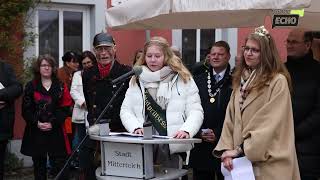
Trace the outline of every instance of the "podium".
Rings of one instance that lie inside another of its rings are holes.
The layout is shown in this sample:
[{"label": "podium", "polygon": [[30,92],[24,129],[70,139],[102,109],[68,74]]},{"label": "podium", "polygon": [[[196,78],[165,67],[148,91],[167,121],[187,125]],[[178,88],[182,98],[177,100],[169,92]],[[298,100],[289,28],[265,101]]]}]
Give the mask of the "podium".
[{"label": "podium", "polygon": [[139,180],[144,179],[159,180],[163,180],[176,179],[187,174],[187,170],[183,169],[178,169],[162,167],[155,167],[153,163],[153,144],[183,144],[200,143],[201,139],[192,138],[186,139],[164,138],[159,136],[155,136],[151,139],[145,139],[141,136],[137,135],[130,136],[129,133],[111,133],[107,136],[90,135],[90,138],[94,140],[100,141],[101,149],[101,167],[97,168],[96,172],[96,176],[98,180],[132,180],[134,179]]}]

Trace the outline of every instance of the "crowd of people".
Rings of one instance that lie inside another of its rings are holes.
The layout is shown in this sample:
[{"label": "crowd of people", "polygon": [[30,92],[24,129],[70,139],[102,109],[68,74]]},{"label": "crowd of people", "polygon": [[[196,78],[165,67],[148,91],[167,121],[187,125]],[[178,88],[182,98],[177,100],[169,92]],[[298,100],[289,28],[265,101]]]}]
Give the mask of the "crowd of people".
[{"label": "crowd of people", "polygon": [[[222,180],[221,165],[229,171],[233,169],[233,158],[245,157],[252,163],[255,180],[281,179],[286,180],[317,180],[320,176],[320,169],[317,162],[320,162],[320,134],[317,130],[320,125],[320,74],[320,63],[315,60],[318,56],[316,41],[314,34],[305,29],[293,29],[289,34],[285,43],[287,50],[287,62],[282,61],[272,36],[263,26],[257,28],[247,36],[240,52],[237,56],[236,66],[232,68],[229,63],[231,57],[229,44],[224,41],[218,41],[213,43],[204,61],[198,62],[189,71],[185,66],[179,50],[175,47],[171,47],[165,38],[157,36],[151,38],[134,54],[133,65],[142,67],[142,73],[124,81],[123,86],[112,84],[112,80],[130,71],[132,67],[120,63],[116,56],[117,48],[112,35],[102,32],[94,36],[93,43],[93,52],[85,51],[80,54],[70,51],[66,52],[62,58],[64,67],[58,68],[57,61],[49,55],[40,55],[33,65],[33,79],[25,85],[22,106],[22,115],[26,123],[21,149],[22,154],[32,157],[35,180],[45,180],[49,176],[55,177],[61,170],[73,150],[79,151],[69,165],[79,168],[79,180],[96,179],[95,170],[98,166],[95,160],[99,148],[97,143],[89,138],[77,149],[80,143],[98,119],[109,119],[111,132],[130,132],[136,134],[144,134],[143,126],[147,121],[152,124],[153,134],[168,136],[175,138],[200,138],[203,142],[195,144],[175,144],[154,146],[154,162],[167,167],[182,168],[183,162],[189,161],[189,166],[193,171],[193,180],[213,179]],[[22,94],[23,87],[16,79],[11,66],[0,61],[0,178],[3,179],[3,170],[4,154],[8,141],[12,136],[14,117],[14,100]],[[100,115],[112,97],[120,89],[119,93],[104,115]],[[69,172],[67,167],[60,175],[58,179],[69,179]]]}]

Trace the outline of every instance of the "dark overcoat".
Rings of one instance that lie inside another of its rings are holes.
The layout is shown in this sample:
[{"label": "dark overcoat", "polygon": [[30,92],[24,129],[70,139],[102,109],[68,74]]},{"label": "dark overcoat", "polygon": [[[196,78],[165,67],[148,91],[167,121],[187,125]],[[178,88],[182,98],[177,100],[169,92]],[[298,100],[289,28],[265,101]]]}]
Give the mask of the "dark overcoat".
[{"label": "dark overcoat", "polygon": [[[115,60],[111,66],[111,69],[109,73],[105,78],[101,78],[100,75],[99,70],[97,65],[89,69],[84,71],[82,79],[83,83],[83,88],[86,104],[87,104],[88,114],[87,118],[90,125],[94,123],[112,97],[117,91],[121,84],[112,85],[111,82],[114,79],[130,71],[131,67],[123,65],[119,63]],[[125,96],[126,91],[128,87],[128,79],[124,83],[124,87],[119,93],[114,100],[109,108],[103,116],[103,119],[111,119],[110,127],[111,131],[125,131],[125,130],[122,124],[119,116],[122,103]]]},{"label": "dark overcoat", "polygon": [[[223,78],[218,84],[215,84],[213,74],[213,70],[210,64],[201,62],[193,67],[193,71],[194,79],[198,87],[202,105],[204,112],[204,120],[201,128],[198,134],[198,138],[201,131],[201,129],[205,129],[209,128],[213,130],[215,134],[217,139],[214,143],[204,142],[195,144],[195,147],[191,150],[190,161],[190,166],[195,168],[202,169],[212,169],[214,165],[216,167],[220,167],[220,160],[212,156],[212,151],[215,147],[220,137],[222,129],[225,116],[226,109],[232,92],[231,83],[230,66],[228,65],[227,69]],[[221,90],[217,94],[215,97],[215,102],[210,104],[210,98],[208,94],[208,72],[209,72],[211,76],[211,81],[212,93],[214,93],[216,88],[222,84]]]},{"label": "dark overcoat", "polygon": [[[70,144],[64,126],[64,121],[67,116],[69,109],[72,104],[72,100],[68,90],[67,85],[57,80],[53,80],[51,87],[48,91],[43,87],[41,81],[34,80],[26,84],[22,106],[22,115],[26,122],[26,125],[21,147],[21,153],[28,156],[42,156],[47,154],[54,156],[64,156],[70,153]],[[49,131],[41,131],[37,125],[38,121],[43,122],[50,122],[53,128]]]},{"label": "dark overcoat", "polygon": [[0,60],[0,83],[5,87],[1,89],[0,90],[0,101],[4,101],[6,104],[4,108],[0,109],[0,141],[7,140],[13,137],[13,130],[15,115],[15,105],[14,101],[22,92],[22,86],[17,80],[13,70],[11,66],[5,63]]},{"label": "dark overcoat", "polygon": [[319,62],[313,59],[312,53],[310,53],[298,59],[293,59],[289,57],[286,63],[286,67],[287,67],[292,79],[293,90],[292,95],[292,101],[293,113],[295,129],[296,149],[299,163],[299,167],[301,174],[316,176],[320,176],[320,170],[319,166],[320,156],[320,130],[319,132],[320,126],[320,66]]}]

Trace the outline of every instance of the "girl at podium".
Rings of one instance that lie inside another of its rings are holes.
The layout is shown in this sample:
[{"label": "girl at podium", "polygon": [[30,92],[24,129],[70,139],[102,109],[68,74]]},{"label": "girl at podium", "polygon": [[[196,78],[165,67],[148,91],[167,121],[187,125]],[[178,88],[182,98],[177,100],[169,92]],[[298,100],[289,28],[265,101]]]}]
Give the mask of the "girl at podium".
[{"label": "girl at podium", "polygon": [[[197,87],[190,73],[184,65],[179,57],[175,56],[166,39],[159,37],[153,37],[145,44],[142,55],[138,60],[135,65],[142,66],[143,72],[138,76],[134,76],[131,80],[122,105],[120,113],[121,120],[127,131],[137,134],[143,134],[143,126],[144,122],[152,122],[153,134],[168,136],[175,138],[192,138],[199,130],[203,121],[203,111]],[[182,162],[181,158],[177,153],[189,151],[192,147],[192,144],[171,144],[167,145],[160,145],[154,148],[155,162],[165,167],[181,168]]]}]

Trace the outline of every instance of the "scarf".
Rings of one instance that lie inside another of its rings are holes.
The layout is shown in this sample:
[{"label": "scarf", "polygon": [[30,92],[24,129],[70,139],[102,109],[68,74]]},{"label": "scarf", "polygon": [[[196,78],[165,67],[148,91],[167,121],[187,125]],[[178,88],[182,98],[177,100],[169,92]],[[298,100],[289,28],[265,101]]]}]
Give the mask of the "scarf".
[{"label": "scarf", "polygon": [[110,63],[105,66],[103,66],[99,63],[98,62],[98,67],[101,79],[102,79],[108,76],[109,72],[110,72],[111,66],[112,63]]},{"label": "scarf", "polygon": [[239,102],[240,106],[240,110],[242,110],[243,104],[247,97],[250,92],[250,88],[249,90],[251,84],[255,78],[256,75],[255,70],[252,71],[248,69],[245,69],[242,74],[241,78],[240,87],[240,97]]},{"label": "scarf", "polygon": [[157,71],[153,72],[147,67],[146,66],[142,66],[143,71],[142,72],[139,77],[139,78],[143,84],[146,89],[152,97],[162,109],[166,109],[168,103],[171,96],[171,88],[173,84],[173,82],[171,82],[173,78],[176,74],[169,66],[165,66],[161,69]]}]

